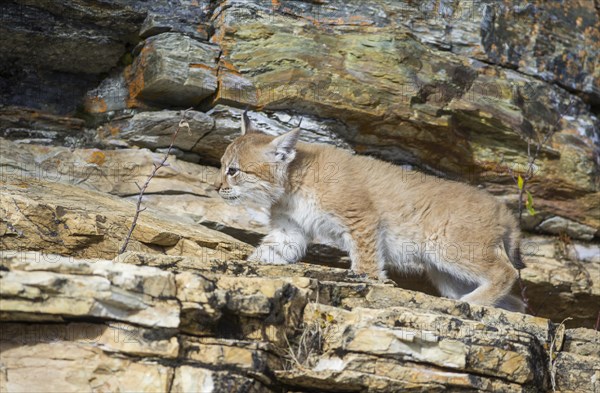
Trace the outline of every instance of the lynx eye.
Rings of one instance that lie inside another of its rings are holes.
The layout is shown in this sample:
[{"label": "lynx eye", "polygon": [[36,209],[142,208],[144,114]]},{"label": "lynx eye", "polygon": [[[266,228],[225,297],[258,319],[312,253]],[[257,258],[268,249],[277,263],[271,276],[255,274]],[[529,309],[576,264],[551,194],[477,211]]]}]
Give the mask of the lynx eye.
[{"label": "lynx eye", "polygon": [[227,171],[227,175],[232,176],[236,175],[239,171],[239,169],[238,168],[230,167]]}]

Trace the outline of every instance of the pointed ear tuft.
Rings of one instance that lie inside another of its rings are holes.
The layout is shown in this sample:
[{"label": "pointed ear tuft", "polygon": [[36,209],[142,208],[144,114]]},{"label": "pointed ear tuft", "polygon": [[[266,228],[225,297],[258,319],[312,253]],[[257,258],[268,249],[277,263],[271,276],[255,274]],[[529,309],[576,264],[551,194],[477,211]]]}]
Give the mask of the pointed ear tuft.
[{"label": "pointed ear tuft", "polygon": [[254,127],[250,119],[247,114],[248,110],[247,109],[243,112],[242,119],[241,130],[241,134],[242,136],[247,134],[254,133],[259,133],[259,131],[255,128]]},{"label": "pointed ear tuft", "polygon": [[300,128],[295,128],[290,131],[277,137],[271,142],[271,146],[275,149],[273,152],[277,161],[280,162],[290,163],[295,157],[296,151],[296,144],[298,141],[300,133]]}]

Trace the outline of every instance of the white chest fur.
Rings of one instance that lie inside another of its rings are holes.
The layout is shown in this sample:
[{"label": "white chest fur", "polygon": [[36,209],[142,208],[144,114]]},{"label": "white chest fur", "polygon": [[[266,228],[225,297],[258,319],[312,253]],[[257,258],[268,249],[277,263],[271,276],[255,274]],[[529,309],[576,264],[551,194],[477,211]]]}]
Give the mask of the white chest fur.
[{"label": "white chest fur", "polygon": [[301,229],[305,236],[307,242],[316,242],[329,245],[349,252],[351,248],[349,241],[348,229],[343,225],[339,219],[332,214],[322,210],[317,198],[313,193],[301,191],[290,195],[286,195],[273,210],[271,220],[272,224],[276,224],[282,220],[291,221]]}]

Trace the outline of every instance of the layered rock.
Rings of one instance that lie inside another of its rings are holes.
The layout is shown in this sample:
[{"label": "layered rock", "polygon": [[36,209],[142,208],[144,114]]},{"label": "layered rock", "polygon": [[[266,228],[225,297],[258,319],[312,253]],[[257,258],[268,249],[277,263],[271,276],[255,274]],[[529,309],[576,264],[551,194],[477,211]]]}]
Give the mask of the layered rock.
[{"label": "layered rock", "polygon": [[[3,173],[2,184],[1,208],[3,212],[1,227],[3,249],[34,250],[84,257],[113,257],[120,248],[129,230],[136,208],[135,204],[110,195],[64,183],[87,181],[89,177],[96,179],[89,182],[87,187],[111,188],[118,184],[117,192],[131,193],[137,190],[136,179],[147,177],[136,172],[136,166],[124,161],[124,166],[103,166],[105,157],[99,152],[86,152],[87,165],[80,167],[76,161],[61,167],[59,159],[53,162],[59,166],[50,168],[51,172],[34,172],[37,176],[33,177],[27,176],[27,171],[15,173]],[[201,255],[208,260],[222,253],[221,257],[242,257],[250,252],[246,244],[227,235],[202,226],[192,226],[179,222],[177,217],[156,210],[142,212],[131,240],[130,249],[149,250],[176,255]],[[199,182],[197,187],[192,183],[176,182],[183,192],[205,192],[207,185]],[[116,183],[106,182],[106,175],[115,175]],[[28,169],[43,171],[43,167],[34,167]],[[145,165],[152,166],[152,161],[147,161]]]},{"label": "layered rock", "polygon": [[177,106],[187,106],[199,104],[203,99],[213,94],[217,88],[217,83],[215,63],[219,53],[219,48],[195,40],[179,33],[163,33],[146,40],[131,68],[131,79],[134,85],[134,89],[130,91],[132,99],[139,99]]},{"label": "layered rock", "polygon": [[[0,61],[0,137],[0,261],[0,392],[9,391],[331,391],[534,391],[595,392],[600,390],[599,337],[596,330],[600,290],[599,120],[598,7],[590,2],[438,1],[306,1],[176,0],[146,2],[67,0],[13,0],[0,4]],[[347,255],[325,245],[312,246],[303,263],[284,267],[242,262],[266,231],[267,213],[250,205],[244,210],[225,205],[212,188],[224,149],[239,133],[241,112],[245,109],[262,131],[275,136],[301,124],[303,141],[329,144],[482,186],[516,209],[517,188],[508,172],[522,173],[526,169],[528,144],[557,131],[540,150],[529,187],[537,215],[525,214],[521,224],[527,233],[522,249],[528,267],[522,271],[521,295],[528,299],[530,316],[439,298],[423,277],[393,277],[396,283],[367,281],[349,271]],[[185,107],[189,130],[180,131],[168,162],[149,184],[127,252],[117,257],[131,223],[140,186],[166,151]]]},{"label": "layered rock", "polygon": [[[446,300],[358,278],[345,270],[308,265],[273,266],[242,262],[199,259],[129,252],[114,261],[67,258],[30,252],[3,252],[0,275],[0,309],[3,322],[0,362],[0,383],[6,391],[35,390],[42,386],[74,391],[96,388],[131,391],[219,391],[226,386],[229,391],[313,391],[351,391],[409,389],[424,391],[451,389],[457,391],[545,391],[550,385],[552,375],[559,391],[596,391],[600,337],[595,331],[583,329],[567,330],[541,318]],[[46,378],[30,379],[24,370],[39,370]],[[141,265],[170,266],[172,273],[156,267]]]},{"label": "layered rock", "polygon": [[[437,3],[419,5],[408,2],[279,2],[272,4],[257,1],[189,2],[149,2],[146,8],[118,3],[110,12],[92,7],[84,10],[77,2],[67,2],[56,10],[41,0],[6,4],[18,11],[4,13],[14,31],[23,31],[27,14],[38,12],[51,13],[73,29],[77,22],[91,24],[93,34],[110,36],[106,42],[137,46],[127,53],[125,64],[114,68],[106,79],[86,95],[83,108],[95,123],[110,121],[102,126],[101,135],[125,133],[130,143],[159,149],[165,142],[159,137],[151,144],[157,130],[138,116],[156,117],[151,122],[169,121],[173,114],[135,115],[138,111],[199,104],[208,110],[216,104],[255,107],[272,113],[271,120],[289,117],[294,112],[314,117],[317,138],[306,132],[309,140],[333,140],[361,153],[372,154],[398,163],[411,164],[434,173],[483,185],[516,206],[516,188],[506,167],[522,173],[527,163],[527,140],[539,141],[553,129],[558,133],[543,147],[536,163],[535,175],[529,185],[538,216],[524,222],[552,232],[566,232],[572,237],[586,240],[597,236],[600,225],[596,153],[600,124],[594,109],[598,95],[598,70],[592,61],[599,50],[593,43],[599,14],[586,2],[573,3],[567,13],[557,6],[534,2],[522,7],[511,2],[472,2]],[[231,135],[226,124],[218,124],[223,110],[209,112],[215,127],[200,126],[193,138],[206,136],[202,143],[182,143],[184,150],[199,153],[186,159],[215,163]],[[77,72],[54,61],[44,64],[23,65],[63,72]],[[108,72],[109,50],[92,48],[91,54],[104,57],[95,64]],[[68,61],[68,67],[84,67],[91,76],[101,72],[84,61]],[[118,28],[111,32],[104,31],[108,19]],[[64,51],[63,46],[50,44],[48,50]],[[35,34],[54,37],[55,30]],[[82,98],[77,89],[70,89],[74,98]],[[267,132],[278,122],[268,121]],[[31,102],[46,101],[42,95]],[[141,38],[131,38],[137,31]]]},{"label": "layered rock", "polygon": [[[239,135],[242,110],[222,105],[217,105],[206,113],[192,110],[187,112],[186,120],[191,128],[187,135],[183,133],[174,141],[174,146],[184,153],[194,153],[183,156],[185,160],[217,165],[228,144]],[[118,145],[146,147],[152,149],[168,148],[181,117],[181,111],[162,110],[153,112],[144,112],[118,118],[100,126],[98,130],[98,138],[105,146]],[[291,116],[283,112],[277,112],[270,114],[250,112],[248,116],[268,135],[279,135],[300,124],[302,131],[301,140],[310,143],[324,143],[351,150],[351,146],[338,135],[346,127],[338,121],[321,121],[312,117]]]},{"label": "layered rock", "polygon": [[[391,4],[347,5],[337,3],[307,7],[272,7],[259,2],[225,2],[215,15],[215,34],[212,40],[223,49],[219,64],[220,87],[214,102],[235,103],[271,110],[293,109],[327,118],[332,117],[343,120],[353,132],[344,135],[358,152],[374,154],[392,161],[414,164],[439,174],[443,173],[477,183],[489,183],[492,191],[505,194],[514,192],[514,186],[505,167],[507,161],[514,171],[524,170],[527,156],[527,139],[540,140],[550,130],[559,129],[551,143],[542,150],[531,189],[540,212],[562,215],[588,225],[596,231],[600,224],[594,141],[598,141],[599,120],[580,98],[564,90],[540,82],[528,75],[482,62],[464,52],[456,54],[434,48],[420,41],[399,21],[407,10],[405,3],[398,3],[398,11]],[[583,74],[597,86],[596,70],[587,62]],[[531,100],[531,85],[535,86],[537,96]],[[583,28],[590,40],[595,33]]]},{"label": "layered rock", "polygon": [[43,113],[27,108],[22,108],[9,106],[0,108],[0,130],[2,137],[14,140],[16,143],[46,145],[60,145],[74,147],[87,145],[94,140],[95,133],[90,130],[86,130],[85,123],[82,119],[65,116],[59,116],[48,113]]},{"label": "layered rock", "polygon": [[137,31],[144,18],[144,12],[133,8],[123,1],[109,1],[102,5],[88,1],[73,1],[55,2],[43,1],[7,1],[0,4],[0,34],[5,37],[0,44],[1,98],[3,104],[21,105],[62,114],[73,113],[86,91],[101,82],[101,74],[107,72],[118,64],[121,58],[137,40]]},{"label": "layered rock", "polygon": [[[136,202],[139,188],[162,155],[145,150],[118,150],[74,149],[18,144],[0,139],[0,178],[6,185],[2,206],[8,214],[3,223],[6,232],[2,242],[8,247],[50,251],[84,256],[113,257],[120,246],[135,209],[133,205],[102,195],[109,194]],[[234,208],[225,204],[212,186],[220,172],[217,168],[195,164],[170,156],[167,167],[162,168],[150,182],[142,204],[149,209],[141,214],[141,221],[133,237],[132,250],[160,250],[172,255],[195,256],[199,251],[209,259],[224,251],[223,257],[241,257],[248,244],[256,246],[267,230],[268,214],[258,207]],[[600,299],[600,246],[594,244],[538,235],[526,237],[521,249],[528,268],[522,271],[525,294],[530,300],[530,312],[559,321],[567,317],[574,317],[569,326],[594,327],[597,315],[597,303]],[[304,260],[311,263],[349,268],[347,255],[325,245],[313,245]],[[424,277],[392,277],[403,287],[437,295]],[[226,233],[217,245],[208,241],[212,236]],[[180,225],[162,223],[164,219],[175,221]],[[35,227],[20,213],[19,209],[33,222]],[[189,135],[183,130],[182,144]],[[67,189],[69,197],[58,196]],[[106,222],[98,224],[98,216]],[[66,189],[61,184],[71,185]],[[34,231],[26,237],[28,230]]]}]

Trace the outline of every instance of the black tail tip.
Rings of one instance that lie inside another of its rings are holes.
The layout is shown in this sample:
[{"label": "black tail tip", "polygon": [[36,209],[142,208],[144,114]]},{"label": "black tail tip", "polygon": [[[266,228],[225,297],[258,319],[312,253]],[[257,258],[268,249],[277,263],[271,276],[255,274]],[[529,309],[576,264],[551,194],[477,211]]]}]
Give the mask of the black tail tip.
[{"label": "black tail tip", "polygon": [[517,270],[521,270],[525,268],[526,268],[526,266],[522,259],[520,251],[518,248],[516,248],[514,254],[512,259],[511,257],[511,261],[513,265]]}]

